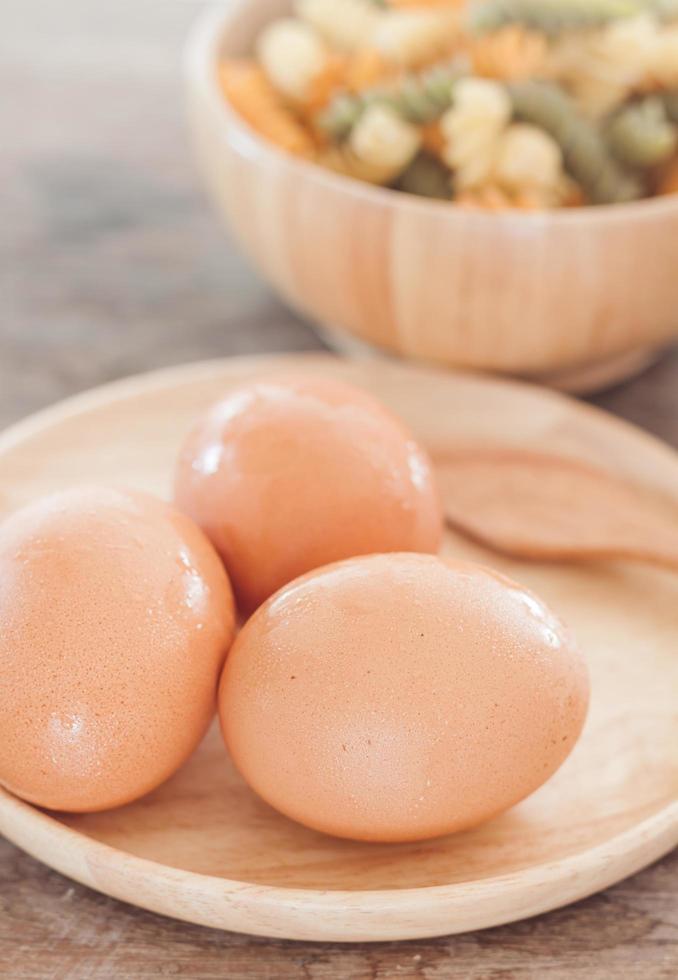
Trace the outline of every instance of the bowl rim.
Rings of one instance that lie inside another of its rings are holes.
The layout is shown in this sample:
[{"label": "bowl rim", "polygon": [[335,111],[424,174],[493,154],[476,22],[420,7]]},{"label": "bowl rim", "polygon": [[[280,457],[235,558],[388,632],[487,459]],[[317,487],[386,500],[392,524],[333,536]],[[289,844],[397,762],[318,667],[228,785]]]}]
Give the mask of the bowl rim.
[{"label": "bowl rim", "polygon": [[197,16],[185,41],[183,63],[185,79],[190,88],[196,87],[209,104],[212,112],[222,125],[224,133],[244,157],[273,167],[282,168],[321,187],[384,207],[391,206],[428,213],[437,216],[447,215],[447,220],[510,223],[524,228],[536,224],[568,225],[585,221],[598,225],[604,225],[633,218],[651,220],[678,217],[678,195],[655,196],[618,204],[590,205],[530,212],[511,210],[504,212],[491,212],[454,207],[454,202],[443,202],[372,184],[339,174],[286,152],[262,137],[231,107],[219,88],[216,68],[225,33],[245,16],[254,0],[230,0],[229,5],[213,2]]}]

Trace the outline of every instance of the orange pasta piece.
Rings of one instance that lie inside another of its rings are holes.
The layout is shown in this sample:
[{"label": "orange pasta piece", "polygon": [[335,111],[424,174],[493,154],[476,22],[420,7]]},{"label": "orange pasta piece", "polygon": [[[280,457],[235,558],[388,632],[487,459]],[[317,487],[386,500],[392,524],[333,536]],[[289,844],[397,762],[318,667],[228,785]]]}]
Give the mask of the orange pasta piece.
[{"label": "orange pasta piece", "polygon": [[665,195],[678,194],[678,157],[675,157],[663,170],[659,182],[657,192],[661,195]]},{"label": "orange pasta piece", "polygon": [[389,0],[388,6],[397,9],[412,9],[443,8],[458,9],[464,6],[467,0]]},{"label": "orange pasta piece", "polygon": [[511,209],[512,205],[509,195],[499,187],[492,185],[487,185],[483,187],[465,190],[457,195],[455,201],[460,207],[470,210],[480,210],[499,211]]},{"label": "orange pasta piece", "polygon": [[493,33],[473,39],[470,45],[470,55],[475,74],[487,78],[516,81],[538,76],[545,67],[547,52],[547,43],[543,35],[515,25],[511,25]]},{"label": "orange pasta piece", "polygon": [[537,189],[525,189],[514,194],[512,198],[512,206],[517,209],[531,211],[548,209],[551,205]]},{"label": "orange pasta piece", "polygon": [[303,109],[304,113],[313,116],[325,107],[331,100],[337,90],[346,87],[347,67],[345,59],[339,56],[334,55],[329,58],[324,70],[312,80],[308,94],[305,99]]},{"label": "orange pasta piece", "polygon": [[582,207],[588,203],[585,195],[580,185],[569,177],[568,182],[567,190],[561,202],[561,206],[566,207]]},{"label": "orange pasta piece", "polygon": [[224,95],[236,111],[261,135],[288,152],[303,156],[314,156],[314,144],[310,135],[283,102],[263,71],[255,62],[243,59],[222,62],[219,69],[219,80]]},{"label": "orange pasta piece", "polygon": [[446,141],[444,137],[438,119],[421,127],[422,147],[434,156],[441,158],[446,145]]},{"label": "orange pasta piece", "polygon": [[[312,125],[315,116],[330,103],[334,95],[341,91],[358,93],[394,76],[394,68],[375,49],[363,48],[346,57],[336,55],[331,57],[324,71],[313,81],[309,95],[301,108],[304,116]],[[328,136],[319,131],[315,136],[320,143],[327,143]]]},{"label": "orange pasta piece", "polygon": [[497,212],[515,209],[530,211],[543,210],[549,206],[536,190],[525,190],[512,195],[498,185],[488,184],[481,187],[466,190],[457,195],[455,202],[462,207],[469,210],[483,210]]},{"label": "orange pasta piece", "polygon": [[394,67],[383,56],[380,52],[375,49],[367,47],[358,50],[351,55],[347,62],[344,81],[347,89],[353,92],[360,92],[394,76]]}]

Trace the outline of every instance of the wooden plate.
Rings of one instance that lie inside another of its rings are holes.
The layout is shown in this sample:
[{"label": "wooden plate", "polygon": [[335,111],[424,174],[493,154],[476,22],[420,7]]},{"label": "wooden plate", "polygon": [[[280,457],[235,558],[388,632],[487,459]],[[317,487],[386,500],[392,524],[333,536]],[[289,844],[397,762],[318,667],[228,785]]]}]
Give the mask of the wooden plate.
[{"label": "wooden plate", "polygon": [[[250,933],[289,938],[348,941],[415,938],[487,927],[540,913],[591,894],[642,868],[678,843],[678,651],[678,575],[621,565],[583,568],[517,564],[493,556],[449,534],[445,549],[494,563],[541,593],[575,627],[590,663],[593,686],[592,707],[584,735],[570,759],[547,785],[507,814],[475,830],[415,845],[370,845],[337,840],[307,830],[282,817],[252,795],[232,769],[216,731],[211,732],[189,763],[163,787],[135,804],[103,814],[79,816],[49,815],[0,791],[0,831],[26,851],[66,875],[114,897],[188,921]],[[283,365],[346,378],[371,390],[402,415],[430,448],[482,442],[541,447],[591,461],[678,496],[678,456],[633,427],[556,394],[522,385],[378,362],[348,362],[314,356],[224,361],[180,368],[118,383],[74,399],[19,424],[0,438],[0,506],[6,511],[44,493],[81,481],[114,481],[168,495],[176,448],[198,412],[242,378]]]}]

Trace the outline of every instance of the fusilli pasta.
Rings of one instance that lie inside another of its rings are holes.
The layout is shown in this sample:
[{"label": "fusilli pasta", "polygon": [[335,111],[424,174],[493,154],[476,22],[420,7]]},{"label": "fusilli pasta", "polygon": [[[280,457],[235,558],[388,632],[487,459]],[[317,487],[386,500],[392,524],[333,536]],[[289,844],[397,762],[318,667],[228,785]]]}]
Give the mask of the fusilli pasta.
[{"label": "fusilli pasta", "polygon": [[678,157],[675,157],[664,170],[660,177],[657,190],[659,194],[663,195],[678,194]]},{"label": "fusilli pasta", "polygon": [[452,103],[455,84],[458,78],[458,72],[454,65],[432,68],[418,75],[406,75],[392,85],[373,89],[354,96],[341,93],[318,119],[321,130],[337,138],[345,138],[368,106],[377,103],[388,105],[404,119],[414,123],[426,123],[437,119]]},{"label": "fusilli pasta", "polygon": [[221,81],[226,96],[250,124],[279,145],[347,175],[428,197],[461,201],[467,206],[540,208],[619,203],[656,193],[678,154],[678,0],[292,0],[294,16],[275,21],[261,32],[256,42],[256,60],[224,62]]},{"label": "fusilli pasta", "polygon": [[653,167],[669,159],[676,149],[678,142],[678,127],[668,118],[663,101],[655,95],[620,109],[607,127],[607,138],[612,151],[622,162],[634,167]]},{"label": "fusilli pasta", "polygon": [[329,147],[319,155],[318,162],[336,173],[372,184],[381,185],[389,184],[393,178],[393,171],[388,167],[375,165],[358,157],[346,143]]},{"label": "fusilli pasta", "polygon": [[322,70],[310,80],[305,89],[303,101],[295,108],[312,124],[317,114],[324,109],[333,98],[336,90],[346,84],[346,65],[343,59],[331,54],[328,58]]},{"label": "fusilli pasta", "polygon": [[481,36],[472,42],[470,50],[472,67],[475,73],[482,77],[509,80],[518,80],[541,75],[546,65],[547,44],[543,35],[517,25],[510,25],[495,32]]},{"label": "fusilli pasta", "polygon": [[386,14],[370,0],[296,0],[295,9],[297,16],[311,26],[336,51],[351,52],[370,44],[370,40],[377,23]]},{"label": "fusilli pasta", "polygon": [[443,57],[451,51],[459,35],[459,20],[455,11],[440,8],[428,10],[395,11],[385,14],[376,23],[371,36],[371,43],[389,60],[400,67],[408,69],[419,67]]},{"label": "fusilli pasta", "polygon": [[678,25],[662,29],[657,33],[649,52],[646,67],[648,79],[653,87],[668,88],[678,87]]},{"label": "fusilli pasta", "polygon": [[588,200],[597,203],[617,203],[642,197],[644,192],[642,182],[615,161],[599,129],[578,111],[574,102],[556,86],[547,82],[527,81],[512,84],[509,88],[515,114],[519,119],[532,123],[549,133],[561,147],[567,171],[581,186]]},{"label": "fusilli pasta", "polygon": [[344,79],[345,88],[351,92],[357,93],[374,86],[387,80],[394,73],[394,68],[383,56],[379,51],[371,47],[366,47],[358,50],[348,57],[345,70]]},{"label": "fusilli pasta", "polygon": [[429,154],[441,160],[445,146],[445,139],[441,129],[439,120],[435,120],[422,126],[421,130],[422,146]]},{"label": "fusilli pasta", "polygon": [[281,102],[280,97],[260,67],[248,61],[231,61],[221,65],[219,75],[220,84],[225,96],[231,104],[250,125],[271,142],[292,153],[308,157],[313,155],[315,148],[309,133]]},{"label": "fusilli pasta", "polygon": [[268,77],[277,90],[290,99],[301,102],[307,97],[314,79],[322,73],[328,64],[329,56],[328,50],[317,34],[306,24],[294,18],[286,18],[271,22],[259,36],[256,47],[257,57]]},{"label": "fusilli pasta", "polygon": [[675,123],[678,123],[678,89],[666,92],[662,94],[661,98],[666,112],[669,119]]},{"label": "fusilli pasta", "polygon": [[531,211],[541,209],[545,206],[534,193],[516,195],[512,195],[505,189],[496,184],[489,183],[477,188],[467,189],[459,193],[455,199],[458,204],[465,210],[499,212],[518,209]]},{"label": "fusilli pasta", "polygon": [[420,149],[421,139],[418,129],[404,120],[389,106],[374,104],[367,108],[352,131],[349,140],[349,147],[358,159],[372,166],[389,170],[391,178],[399,174],[406,168]]},{"label": "fusilli pasta", "polygon": [[492,176],[495,181],[510,192],[536,191],[552,205],[559,203],[564,187],[563,157],[560,147],[550,135],[533,125],[524,123],[513,123],[500,137]]},{"label": "fusilli pasta", "polygon": [[465,0],[387,0],[388,6],[397,9],[447,8],[460,9],[464,4]]},{"label": "fusilli pasta", "polygon": [[568,87],[584,111],[595,117],[602,116],[623,102],[643,81],[655,47],[657,30],[656,22],[649,15],[640,15],[582,35],[576,34],[561,39],[554,44],[550,58],[551,76]]},{"label": "fusilli pasta", "polygon": [[456,186],[463,189],[481,186],[489,180],[494,170],[500,139],[509,122],[511,115],[511,102],[502,86],[493,81],[469,78],[460,80],[455,87],[454,105],[441,118],[441,129],[446,142],[442,157],[454,172]]},{"label": "fusilli pasta", "polygon": [[622,18],[636,15],[640,9],[637,0],[476,0],[468,6],[468,23],[472,32],[479,33],[491,32],[510,24],[517,24],[537,30],[546,35],[554,35],[567,31],[592,28]]},{"label": "fusilli pasta", "polygon": [[422,152],[417,156],[399,178],[397,185],[399,190],[430,198],[448,200],[452,199],[452,185],[450,172],[437,158],[427,153]]}]

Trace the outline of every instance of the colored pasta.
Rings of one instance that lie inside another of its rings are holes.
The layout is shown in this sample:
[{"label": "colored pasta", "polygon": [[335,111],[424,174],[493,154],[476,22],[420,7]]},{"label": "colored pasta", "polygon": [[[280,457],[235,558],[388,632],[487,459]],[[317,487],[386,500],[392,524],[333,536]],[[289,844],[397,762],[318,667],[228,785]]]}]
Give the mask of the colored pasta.
[{"label": "colored pasta", "polygon": [[588,115],[600,117],[611,111],[632,95],[646,77],[656,43],[657,24],[649,15],[639,15],[590,32],[585,36],[569,36],[556,42],[550,56],[551,75],[568,89]]},{"label": "colored pasta", "polygon": [[492,179],[499,150],[501,137],[508,125],[511,117],[511,102],[503,87],[492,81],[477,79],[463,79],[456,84],[454,103],[441,119],[441,130],[446,141],[442,157],[452,170],[456,186],[461,189],[481,186]]},{"label": "colored pasta", "polygon": [[513,123],[501,136],[498,147],[492,177],[498,185],[516,195],[532,192],[538,195],[543,202],[554,205],[560,202],[566,188],[562,150],[556,141],[542,129],[526,123]]},{"label": "colored pasta", "polygon": [[678,87],[678,25],[674,25],[658,32],[648,56],[646,67],[648,78],[652,87],[656,87],[661,89]]},{"label": "colored pasta", "polygon": [[674,123],[678,123],[678,89],[667,92],[663,94],[662,99],[665,111],[669,119]]},{"label": "colored pasta", "polygon": [[222,64],[220,71],[220,84],[225,97],[252,127],[273,143],[293,154],[310,157],[314,152],[314,142],[302,125],[286,107],[260,67],[248,62],[233,61]]},{"label": "colored pasta", "polygon": [[435,157],[422,151],[401,175],[396,185],[397,189],[420,196],[443,200],[452,200],[452,180],[449,170]]},{"label": "colored pasta", "polygon": [[392,85],[375,88],[359,95],[352,96],[345,93],[339,95],[318,119],[321,130],[336,138],[345,138],[368,106],[377,103],[388,105],[409,122],[423,124],[437,119],[452,104],[454,87],[459,75],[454,66],[440,66],[416,75],[406,75]]},{"label": "colored pasta", "polygon": [[516,117],[539,127],[550,134],[562,149],[564,162],[568,171],[581,186],[589,199],[595,203],[620,203],[644,196],[642,182],[631,172],[619,165],[611,153],[601,132],[592,122],[579,113],[574,102],[553,84],[529,81],[510,85],[510,92]]},{"label": "colored pasta", "polygon": [[546,35],[554,35],[573,30],[584,30],[634,15],[639,9],[639,4],[633,0],[475,0],[469,5],[468,20],[470,30],[479,34],[498,30],[506,25],[515,24],[534,29]]},{"label": "colored pasta", "polygon": [[315,79],[322,74],[329,61],[329,55],[325,45],[317,34],[309,26],[298,20],[288,18],[275,21],[268,25],[259,37],[257,44],[257,55],[260,63],[274,87],[283,95],[297,101],[302,101],[307,97]]},{"label": "colored pasta", "polygon": [[678,127],[668,117],[664,103],[658,96],[653,96],[623,108],[613,118],[606,129],[608,142],[615,156],[624,163],[634,167],[645,168],[657,166],[672,157],[678,145]]},{"label": "colored pasta", "polygon": [[219,72],[224,96],[254,130],[285,152],[300,155],[345,176],[435,200],[493,211],[618,204],[669,191],[676,180],[678,149],[678,0],[291,0],[291,15],[270,22],[256,37],[251,58],[224,61]]},{"label": "colored pasta", "polygon": [[444,57],[452,51],[460,32],[458,17],[454,11],[444,8],[405,10],[400,12],[392,11],[378,19],[371,36],[371,43],[390,61],[401,68],[410,69],[429,64]]},{"label": "colored pasta", "polygon": [[677,155],[664,170],[660,176],[657,189],[657,194],[664,195],[678,194],[678,157]]},{"label": "colored pasta", "polygon": [[471,62],[474,73],[481,77],[514,81],[542,75],[546,69],[548,45],[543,35],[517,25],[510,25],[497,31],[474,39],[471,45]]},{"label": "colored pasta", "polygon": [[418,129],[403,119],[390,107],[376,103],[367,108],[352,131],[349,141],[349,146],[358,159],[390,173],[391,178],[401,173],[410,163],[418,151],[421,141]]},{"label": "colored pasta", "polygon": [[297,16],[313,28],[333,49],[343,52],[353,52],[367,43],[378,21],[383,13],[380,8],[369,0],[296,0],[294,8]]}]

